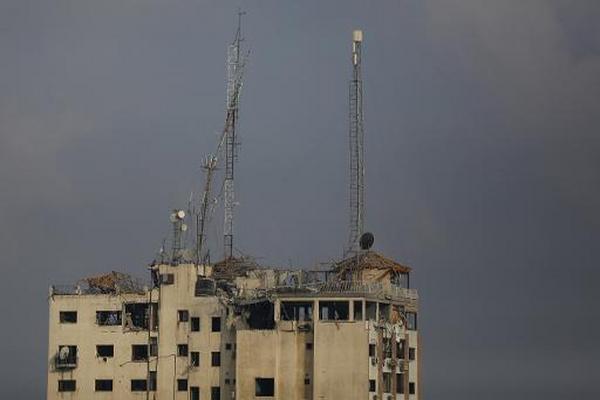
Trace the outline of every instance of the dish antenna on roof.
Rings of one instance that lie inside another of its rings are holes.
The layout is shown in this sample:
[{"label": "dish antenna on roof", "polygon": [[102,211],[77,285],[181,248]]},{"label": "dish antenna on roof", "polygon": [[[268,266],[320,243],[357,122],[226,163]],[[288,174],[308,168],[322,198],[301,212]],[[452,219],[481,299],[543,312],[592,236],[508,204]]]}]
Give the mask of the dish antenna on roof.
[{"label": "dish antenna on roof", "polygon": [[360,248],[363,250],[369,250],[372,246],[374,243],[374,235],[370,232],[365,232],[365,233],[361,235],[359,242],[360,244]]}]

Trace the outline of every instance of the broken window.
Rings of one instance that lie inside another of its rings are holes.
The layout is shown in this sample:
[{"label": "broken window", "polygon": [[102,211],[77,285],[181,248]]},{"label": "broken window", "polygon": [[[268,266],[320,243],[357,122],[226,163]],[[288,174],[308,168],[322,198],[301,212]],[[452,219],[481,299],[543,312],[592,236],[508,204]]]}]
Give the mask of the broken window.
[{"label": "broken window", "polygon": [[177,355],[183,357],[187,357],[188,355],[188,345],[186,344],[178,344],[177,347]]},{"label": "broken window", "polygon": [[194,332],[199,332],[200,330],[200,318],[198,317],[192,317],[191,320],[191,331]]},{"label": "broken window", "polygon": [[409,288],[409,273],[404,273],[396,272],[392,274],[391,279],[391,283],[396,286],[402,288]]},{"label": "broken window", "polygon": [[220,391],[220,387],[213,387],[215,386],[211,387],[211,400],[220,400],[221,398]]},{"label": "broken window", "polygon": [[400,373],[398,374],[396,374],[396,393],[399,394],[404,394],[404,374]]},{"label": "broken window", "polygon": [[375,392],[376,390],[376,381],[372,379],[370,379],[369,382],[369,392]]},{"label": "broken window", "polygon": [[151,321],[152,323],[151,330],[156,330],[158,326],[158,312],[157,314],[158,307],[157,303],[147,304],[149,303],[127,303],[125,306],[125,328],[133,330],[147,330]]},{"label": "broken window", "polygon": [[221,318],[219,317],[212,317],[212,332],[220,332],[221,330]]},{"label": "broken window", "polygon": [[390,304],[388,303],[379,303],[379,319],[383,321],[389,321],[390,319]]},{"label": "broken window", "polygon": [[274,378],[260,378],[256,377],[255,380],[255,396],[263,396],[261,397],[270,396],[274,396],[274,388],[275,390]]},{"label": "broken window", "polygon": [[178,322],[188,322],[189,318],[189,314],[188,310],[178,310]]},{"label": "broken window", "polygon": [[145,343],[141,345],[132,345],[132,356],[131,360],[134,361],[146,361],[148,358],[148,347]]},{"label": "broken window", "polygon": [[174,274],[172,273],[167,273],[165,274],[161,274],[160,277],[160,283],[163,285],[170,285],[174,284]]},{"label": "broken window", "polygon": [[291,302],[285,301],[281,302],[280,317],[281,320],[308,321],[312,321],[313,306],[313,302]]},{"label": "broken window", "polygon": [[349,320],[349,301],[319,301],[319,317],[321,321],[334,320]]},{"label": "broken window", "polygon": [[190,355],[190,363],[192,367],[198,367],[200,364],[200,353],[198,352],[191,352]]},{"label": "broken window", "polygon": [[354,301],[353,306],[354,309],[353,314],[354,312],[353,318],[356,322],[357,321],[363,320],[363,301],[359,300],[358,301]]},{"label": "broken window", "polygon": [[97,345],[96,347],[96,351],[97,357],[109,358],[114,356],[114,346],[112,345]]},{"label": "broken window", "polygon": [[391,391],[391,373],[383,373],[383,392],[388,393],[392,392]]},{"label": "broken window", "polygon": [[200,391],[199,387],[190,387],[190,400],[200,400]]},{"label": "broken window", "polygon": [[58,383],[58,391],[61,392],[72,392],[76,390],[76,381],[74,380],[59,380]]},{"label": "broken window", "polygon": [[405,315],[407,326],[405,327],[409,330],[417,330],[417,313],[415,312],[406,312]]},{"label": "broken window", "polygon": [[220,366],[221,362],[220,352],[212,352],[211,355],[211,366],[216,367]]},{"label": "broken window", "polygon": [[410,347],[409,350],[409,360],[415,360],[415,348]]},{"label": "broken window", "polygon": [[101,326],[116,326],[122,324],[122,311],[96,311],[96,323]]},{"label": "broken window", "polygon": [[177,379],[177,390],[180,391],[187,391],[188,387],[188,380],[186,379]]},{"label": "broken window", "polygon": [[108,391],[112,392],[113,390],[113,380],[111,379],[96,379],[95,382],[95,391]]},{"label": "broken window", "polygon": [[274,329],[275,325],[274,316],[274,304],[268,300],[262,300],[241,306],[241,314],[244,320],[250,329],[257,329],[261,330]]},{"label": "broken window", "polygon": [[73,345],[60,345],[58,348],[58,352],[55,359],[55,364],[56,368],[75,368],[77,365],[77,346]]},{"label": "broken window", "polygon": [[131,382],[131,391],[146,391],[147,389],[147,380],[145,379],[132,379]]},{"label": "broken window", "polygon": [[60,323],[76,323],[77,321],[77,311],[60,311],[59,314],[59,319]]},{"label": "broken window", "polygon": [[371,302],[367,301],[366,304],[366,316],[367,320],[377,320],[377,303],[375,302]]}]

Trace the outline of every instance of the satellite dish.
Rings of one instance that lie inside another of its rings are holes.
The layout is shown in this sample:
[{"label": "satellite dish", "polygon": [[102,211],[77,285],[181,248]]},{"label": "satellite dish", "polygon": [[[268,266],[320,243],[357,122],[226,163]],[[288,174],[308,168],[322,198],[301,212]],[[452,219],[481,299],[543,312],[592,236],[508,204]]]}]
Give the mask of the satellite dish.
[{"label": "satellite dish", "polygon": [[179,210],[177,213],[177,217],[180,219],[184,219],[185,215],[185,212],[183,210]]},{"label": "satellite dish", "polygon": [[187,227],[188,228],[186,224],[182,224],[181,227],[181,231],[183,232],[187,231]]},{"label": "satellite dish", "polygon": [[65,360],[68,359],[70,352],[70,350],[68,346],[63,346],[62,348],[61,346],[59,353],[59,357],[61,360]]},{"label": "satellite dish", "polygon": [[360,244],[360,248],[363,250],[367,250],[371,248],[374,242],[374,236],[373,234],[369,232],[365,232],[365,233],[361,235],[359,242]]},{"label": "satellite dish", "polygon": [[176,222],[177,218],[177,217],[176,213],[171,213],[169,218],[171,222],[174,222],[172,223]]}]

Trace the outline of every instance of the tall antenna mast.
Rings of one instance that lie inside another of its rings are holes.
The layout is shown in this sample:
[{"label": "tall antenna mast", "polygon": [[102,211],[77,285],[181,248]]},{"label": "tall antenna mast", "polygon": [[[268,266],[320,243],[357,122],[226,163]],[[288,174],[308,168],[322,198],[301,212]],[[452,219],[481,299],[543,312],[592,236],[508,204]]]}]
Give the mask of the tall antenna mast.
[{"label": "tall antenna mast", "polygon": [[227,118],[225,140],[225,169],[224,192],[224,258],[227,260],[233,257],[233,232],[234,216],[233,209],[235,204],[234,179],[234,166],[236,159],[236,148],[238,144],[236,137],[236,128],[238,116],[239,96],[242,84],[243,66],[244,64],[240,54],[242,38],[241,35],[241,18],[245,13],[238,11],[238,25],[234,40],[228,48],[227,71]]},{"label": "tall antenna mast", "polygon": [[346,254],[358,254],[359,248],[358,241],[363,232],[364,226],[364,145],[362,76],[361,69],[361,50],[363,35],[361,30],[355,30],[353,33],[352,52],[352,67],[353,69],[352,78],[349,85],[349,139],[350,161],[350,221],[349,240]]}]

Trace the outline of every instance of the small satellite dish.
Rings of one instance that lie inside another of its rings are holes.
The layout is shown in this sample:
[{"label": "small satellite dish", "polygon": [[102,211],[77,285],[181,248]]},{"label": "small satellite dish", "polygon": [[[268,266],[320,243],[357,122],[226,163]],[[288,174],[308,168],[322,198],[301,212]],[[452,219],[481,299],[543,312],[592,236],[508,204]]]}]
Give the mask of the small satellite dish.
[{"label": "small satellite dish", "polygon": [[171,222],[174,222],[172,223],[176,222],[177,218],[177,217],[176,213],[171,213],[169,218]]},{"label": "small satellite dish", "polygon": [[359,242],[360,244],[360,248],[363,250],[367,250],[371,248],[374,242],[374,236],[373,234],[369,232],[365,232],[365,233],[361,235]]},{"label": "small satellite dish", "polygon": [[181,231],[183,232],[187,231],[188,226],[186,224],[182,224],[181,227]]},{"label": "small satellite dish", "polygon": [[180,219],[184,219],[185,215],[185,212],[183,210],[179,210],[177,213],[177,217]]}]

